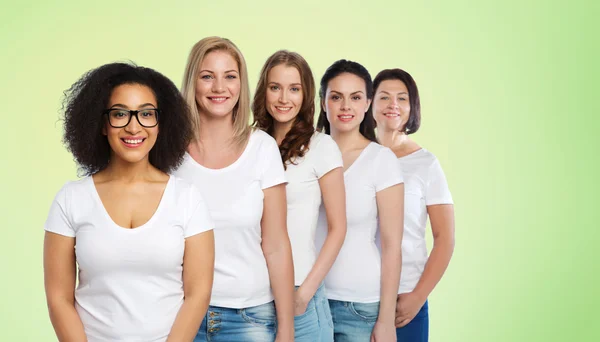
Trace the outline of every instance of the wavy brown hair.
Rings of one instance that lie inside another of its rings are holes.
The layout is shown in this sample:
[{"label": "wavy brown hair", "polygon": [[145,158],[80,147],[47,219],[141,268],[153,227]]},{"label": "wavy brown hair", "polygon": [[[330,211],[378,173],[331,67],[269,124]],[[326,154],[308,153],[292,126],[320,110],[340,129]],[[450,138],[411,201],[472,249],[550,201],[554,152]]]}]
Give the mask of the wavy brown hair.
[{"label": "wavy brown hair", "polygon": [[315,131],[313,124],[314,120],[315,104],[315,86],[312,72],[308,64],[304,58],[297,53],[285,50],[281,50],[276,52],[267,59],[261,71],[260,78],[256,90],[252,106],[252,110],[254,117],[254,126],[263,130],[274,137],[274,120],[272,116],[268,111],[266,107],[266,94],[268,87],[268,74],[270,70],[279,65],[284,64],[288,66],[296,68],[300,74],[303,98],[301,107],[298,114],[295,118],[292,127],[284,138],[279,147],[282,160],[285,169],[288,161],[293,164],[295,159],[303,157],[309,148],[310,140]]}]

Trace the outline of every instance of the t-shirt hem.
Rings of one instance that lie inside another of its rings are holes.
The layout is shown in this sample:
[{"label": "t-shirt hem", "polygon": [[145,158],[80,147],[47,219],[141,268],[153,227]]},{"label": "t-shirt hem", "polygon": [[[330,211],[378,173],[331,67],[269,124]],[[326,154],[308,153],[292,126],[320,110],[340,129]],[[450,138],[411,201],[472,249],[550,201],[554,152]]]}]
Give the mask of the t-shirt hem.
[{"label": "t-shirt hem", "polygon": [[384,185],[379,186],[376,188],[376,192],[378,192],[393,186],[396,185],[405,183],[403,182],[405,181],[401,178],[397,178],[388,182],[384,183]]},{"label": "t-shirt hem", "polygon": [[212,227],[208,227],[210,228],[205,228],[194,231],[185,235],[184,234],[184,238],[188,238],[199,234],[215,229]]},{"label": "t-shirt hem", "polygon": [[447,204],[454,204],[452,199],[446,198],[436,198],[438,199],[427,200],[426,202],[426,206],[432,205]]},{"label": "t-shirt hem", "polygon": [[366,303],[373,303],[381,301],[379,296],[373,297],[350,297],[340,296],[331,293],[326,288],[326,294],[328,299],[333,300],[349,302]]},{"label": "t-shirt hem", "polygon": [[332,166],[325,169],[327,171],[324,171],[317,175],[317,179],[320,179],[327,174],[332,171],[338,168],[342,168],[344,166],[342,165],[330,165]]},{"label": "t-shirt hem", "polygon": [[44,229],[45,231],[57,234],[63,236],[74,238],[75,236],[75,234],[66,233],[62,231],[58,231],[47,227],[45,225]]},{"label": "t-shirt hem", "polygon": [[286,179],[284,178],[279,178],[281,179],[274,180],[264,184],[261,184],[261,189],[263,190],[280,184],[284,184],[287,183]]},{"label": "t-shirt hem", "polygon": [[219,300],[220,299],[212,300],[211,299],[210,306],[223,307],[225,308],[242,309],[262,305],[270,302],[274,300],[274,297],[271,295],[268,296],[260,297],[261,298],[241,302],[237,301]]}]

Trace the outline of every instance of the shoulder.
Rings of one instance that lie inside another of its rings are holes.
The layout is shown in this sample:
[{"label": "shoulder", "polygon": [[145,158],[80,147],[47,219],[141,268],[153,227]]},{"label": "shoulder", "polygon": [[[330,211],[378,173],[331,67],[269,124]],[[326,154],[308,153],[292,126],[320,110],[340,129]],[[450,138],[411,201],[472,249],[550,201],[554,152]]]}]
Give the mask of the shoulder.
[{"label": "shoulder", "polygon": [[60,189],[55,197],[67,197],[71,198],[71,197],[88,193],[92,190],[93,181],[91,176],[87,176],[80,179],[67,181]]},{"label": "shoulder", "polygon": [[249,140],[253,143],[272,143],[276,144],[276,142],[274,138],[264,131],[262,129],[254,128],[252,132],[251,131]]},{"label": "shoulder", "polygon": [[369,146],[365,147],[371,149],[368,151],[372,155],[374,159],[379,160],[396,160],[398,159],[393,151],[389,148],[374,142],[369,144]]},{"label": "shoulder", "polygon": [[333,148],[339,150],[337,145],[330,135],[316,131],[311,138],[310,145],[310,149],[313,150],[327,151]]}]

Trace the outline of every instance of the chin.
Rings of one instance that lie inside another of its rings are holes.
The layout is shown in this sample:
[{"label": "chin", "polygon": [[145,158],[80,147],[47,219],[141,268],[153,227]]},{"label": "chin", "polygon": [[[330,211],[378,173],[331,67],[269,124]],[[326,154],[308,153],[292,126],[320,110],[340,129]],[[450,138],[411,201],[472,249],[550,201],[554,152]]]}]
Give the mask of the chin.
[{"label": "chin", "polygon": [[338,124],[333,126],[337,131],[344,133],[351,132],[355,130],[359,130],[359,125],[353,126],[342,124]]}]

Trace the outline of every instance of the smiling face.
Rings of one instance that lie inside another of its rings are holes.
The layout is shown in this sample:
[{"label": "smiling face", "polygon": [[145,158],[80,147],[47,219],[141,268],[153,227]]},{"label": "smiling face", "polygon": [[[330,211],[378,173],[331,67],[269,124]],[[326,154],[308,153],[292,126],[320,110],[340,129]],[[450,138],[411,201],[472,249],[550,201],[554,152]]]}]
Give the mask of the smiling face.
[{"label": "smiling face", "polygon": [[200,64],[198,77],[196,81],[195,97],[200,113],[210,116],[221,117],[232,115],[233,110],[239,99],[241,85],[238,64],[231,54],[225,51],[218,50],[208,53]]},{"label": "smiling face", "polygon": [[299,71],[295,67],[279,64],[271,69],[268,73],[266,97],[266,108],[268,112],[272,116],[274,120],[281,124],[290,123],[298,114],[301,108],[303,100],[303,92],[302,83]]},{"label": "smiling face", "polygon": [[[107,137],[111,150],[111,159],[116,158],[120,159],[129,163],[136,163],[144,161],[148,161],[148,156],[150,151],[155,144],[157,139],[159,129],[157,125],[153,127],[146,127],[142,126],[136,117],[132,116],[127,126],[120,128],[116,128],[111,126],[108,115],[106,115],[103,132]],[[145,109],[157,109],[157,102],[154,93],[149,87],[138,84],[123,84],[114,88],[109,99],[108,109],[140,110]],[[139,120],[146,121],[140,116],[154,113],[149,110],[147,114],[141,110],[138,114]],[[118,115],[122,116],[127,115],[125,110]]]},{"label": "smiling face", "polygon": [[373,102],[373,114],[378,128],[392,131],[402,131],[410,116],[410,110],[409,93],[405,84],[399,80],[386,80],[381,82],[376,91]]},{"label": "smiling face", "polygon": [[329,81],[327,88],[325,99],[322,100],[322,105],[327,116],[332,131],[335,130],[339,132],[349,132],[355,130],[359,131],[360,123],[364,120],[365,113],[368,109],[371,101],[367,98],[365,81],[361,78],[351,73],[342,73]]}]

